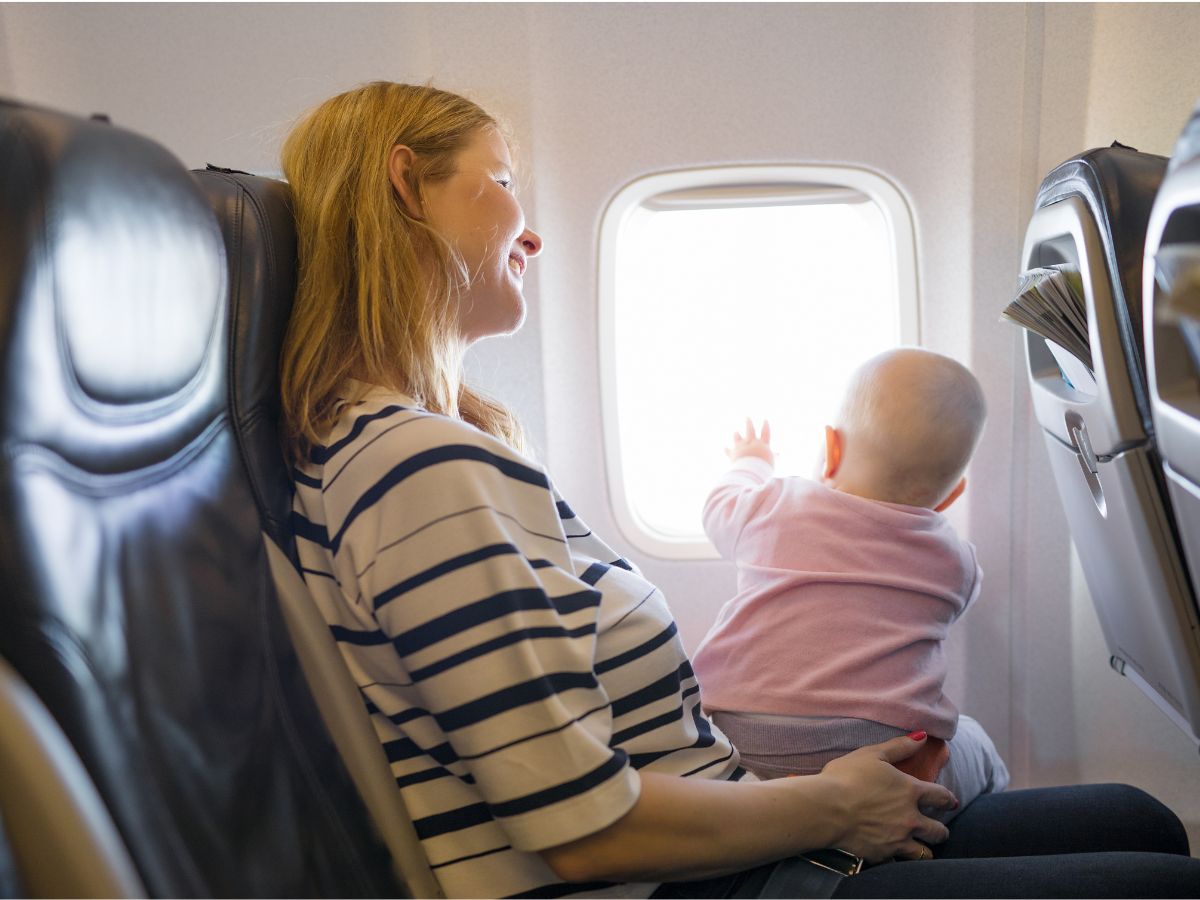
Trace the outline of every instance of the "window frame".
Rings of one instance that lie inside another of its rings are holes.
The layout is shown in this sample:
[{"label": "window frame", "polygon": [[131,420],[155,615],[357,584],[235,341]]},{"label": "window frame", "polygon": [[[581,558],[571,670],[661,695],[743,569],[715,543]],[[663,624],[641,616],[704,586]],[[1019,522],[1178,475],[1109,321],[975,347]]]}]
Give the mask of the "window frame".
[{"label": "window frame", "polygon": [[[745,189],[752,194],[745,206],[762,205],[763,189],[852,189],[876,204],[889,228],[899,307],[900,341],[906,345],[919,344],[920,328],[915,230],[910,206],[899,188],[882,174],[861,167],[799,164],[739,165],[676,170],[641,176],[618,191],[602,212],[599,234],[598,265],[598,326],[601,415],[606,476],[610,506],[620,532],[639,550],[667,560],[719,559],[719,554],[707,538],[691,539],[660,533],[640,518],[626,490],[617,399],[616,304],[617,252],[622,229],[634,211],[656,196],[664,193],[714,188],[723,191]],[[713,206],[731,207],[727,195]]]}]

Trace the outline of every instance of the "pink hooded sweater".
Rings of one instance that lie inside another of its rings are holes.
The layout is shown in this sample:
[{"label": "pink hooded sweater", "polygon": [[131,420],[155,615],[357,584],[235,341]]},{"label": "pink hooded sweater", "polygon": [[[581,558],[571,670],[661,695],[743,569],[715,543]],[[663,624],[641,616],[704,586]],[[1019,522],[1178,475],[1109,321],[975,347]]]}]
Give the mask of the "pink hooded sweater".
[{"label": "pink hooded sweater", "polygon": [[860,718],[949,739],[955,734],[958,711],[943,693],[946,665],[942,643],[950,626],[979,594],[981,577],[973,546],[957,536],[946,517],[929,509],[870,500],[797,477],[775,478],[769,463],[745,456],[723,477],[706,501],[703,526],[720,553],[738,565],[738,594],[725,604],[692,660],[706,709],[791,716]]}]

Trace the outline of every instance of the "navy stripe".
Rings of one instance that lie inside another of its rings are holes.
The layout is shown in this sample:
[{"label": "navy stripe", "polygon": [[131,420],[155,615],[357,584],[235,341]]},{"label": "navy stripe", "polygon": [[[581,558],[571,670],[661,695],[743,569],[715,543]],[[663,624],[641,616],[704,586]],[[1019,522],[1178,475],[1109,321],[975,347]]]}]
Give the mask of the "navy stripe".
[{"label": "navy stripe", "polygon": [[553,608],[549,599],[540,588],[527,588],[500,593],[452,611],[400,634],[392,642],[401,656],[415,653],[444,639],[454,636],[473,627],[515,612],[534,610],[549,610]]},{"label": "navy stripe", "polygon": [[507,851],[512,849],[510,845],[503,845],[503,846],[460,857],[436,864],[430,865],[430,869],[434,870],[502,852]]},{"label": "navy stripe", "polygon": [[558,882],[523,891],[505,898],[507,900],[514,898],[530,898],[534,900],[552,900],[558,898],[578,895],[584,897],[592,896],[602,890],[615,886],[614,882],[595,881],[570,883],[566,882]]},{"label": "navy stripe", "polygon": [[596,713],[608,710],[608,702],[604,703],[586,711],[578,716],[570,719],[559,725],[542,731],[524,735],[516,739],[489,749],[477,754],[464,756],[460,759],[464,761],[481,759],[492,754],[535,739],[562,731],[580,722]]},{"label": "navy stripe", "polygon": [[336,641],[342,642],[358,646],[370,646],[388,644],[390,639],[380,630],[364,631],[351,629],[336,625],[330,625],[329,629]]},{"label": "navy stripe", "polygon": [[628,761],[627,754],[620,750],[614,750],[612,755],[604,763],[582,776],[571,781],[504,802],[491,805],[492,812],[498,818],[515,816],[570,799],[584,793],[609,780],[627,767]]},{"label": "navy stripe", "polygon": [[[400,427],[422,421],[429,417],[424,415],[415,415],[415,416],[381,429],[368,440],[362,443],[349,458],[342,462],[341,466],[332,477],[327,477],[326,481],[322,488],[322,493],[328,492],[341,475],[348,470],[353,462],[364,452],[376,442]],[[323,475],[328,476],[326,471]]]},{"label": "navy stripe", "polygon": [[419,718],[426,717],[432,715],[426,710],[417,706],[386,717],[394,724],[401,725]]},{"label": "navy stripe", "polygon": [[[714,745],[716,741],[710,727],[700,711],[700,705],[696,704],[692,711],[699,735],[697,739],[691,744],[686,746],[652,753],[630,754],[631,765],[639,769],[675,752],[690,750],[705,749]],[[707,768],[710,763],[706,763],[701,769]]]},{"label": "navy stripe", "polygon": [[[714,745],[716,740],[709,721],[703,714],[701,705],[698,701],[692,709],[693,718],[699,737],[693,747],[706,747]],[[693,692],[689,691],[683,694],[685,699]],[[695,692],[699,690],[697,685]]]},{"label": "navy stripe", "polygon": [[680,706],[675,709],[613,734],[609,740],[610,746],[622,744],[632,739],[683,718],[683,708]]},{"label": "navy stripe", "polygon": [[[395,781],[398,787],[402,789],[414,785],[449,777],[456,777],[454,773],[441,766],[427,769],[408,775],[396,777]],[[460,777],[460,781],[468,785],[472,785],[476,782],[472,775],[468,774]]]},{"label": "navy stripe", "polygon": [[562,638],[573,639],[596,633],[596,626],[594,622],[569,631],[559,626],[537,627],[512,631],[485,642],[452,655],[442,660],[411,672],[414,682],[418,682],[446,671],[471,660],[515,643],[542,638]]},{"label": "navy stripe", "polygon": [[677,625],[673,620],[670,625],[649,640],[623,653],[595,664],[595,671],[599,675],[631,662],[651,652],[672,639],[677,633]]},{"label": "navy stripe", "polygon": [[631,564],[622,558],[618,558],[610,563],[610,565],[632,572],[633,568]]},{"label": "navy stripe", "polygon": [[292,468],[292,480],[299,484],[307,487],[321,489],[322,483],[320,479],[309,475],[297,468]]},{"label": "navy stripe", "polygon": [[630,694],[611,702],[614,718],[628,713],[636,709],[666,697],[678,694],[682,678],[681,674],[683,664],[677,670]]},{"label": "navy stripe", "polygon": [[534,570],[545,568],[553,567],[556,565],[552,561],[544,559],[535,559],[533,560],[529,560],[530,565]]},{"label": "navy stripe", "polygon": [[610,567],[598,562],[594,562],[580,577],[582,581],[590,586],[594,586],[604,574],[608,572]]},{"label": "navy stripe", "polygon": [[338,579],[334,573],[308,568],[301,568],[301,575],[309,575],[326,578],[332,580],[336,583]]},{"label": "navy stripe", "polygon": [[582,591],[558,597],[550,598],[556,611],[562,615],[568,615],[586,608],[599,606],[602,596],[601,592],[592,590],[593,591]]},{"label": "navy stripe", "polygon": [[556,501],[556,506],[560,519],[563,520],[574,518],[576,515],[568,504],[562,500]]},{"label": "navy stripe", "polygon": [[425,840],[452,832],[462,830],[492,821],[492,815],[485,803],[477,803],[446,812],[429,816],[414,820],[413,824],[419,838]]},{"label": "navy stripe", "polygon": [[465,554],[453,557],[414,575],[376,595],[374,599],[374,607],[376,611],[392,600],[406,593],[445,575],[484,560],[504,555],[520,555],[520,550],[511,543],[501,543],[486,546]]},{"label": "navy stripe", "polygon": [[389,762],[397,762],[416,758],[426,754],[444,767],[459,761],[457,755],[449,743],[443,743],[427,749],[421,747],[409,738],[401,738],[396,740],[384,742],[383,746]]},{"label": "navy stripe", "polygon": [[[434,526],[455,518],[472,513],[487,510],[500,517],[507,519],[528,534],[562,544],[566,543],[562,534],[547,534],[529,529],[516,517],[487,504],[458,510],[428,521],[419,527],[379,547],[379,551],[363,569],[356,574],[361,578],[368,572],[385,550],[389,550],[403,543],[414,536]],[[534,568],[543,568],[547,560],[538,560],[536,565],[531,561]]]},{"label": "navy stripe", "polygon": [[469,445],[446,445],[415,454],[394,467],[362,494],[347,514],[340,528],[331,540],[330,549],[336,555],[346,531],[358,517],[368,510],[395,486],[424,469],[447,462],[464,461],[480,462],[491,466],[509,478],[549,490],[549,484],[544,474],[537,470],[489,452],[480,447]]},{"label": "navy stripe", "polygon": [[[714,766],[719,765],[731,759],[735,751],[731,746],[730,751],[719,759],[712,760],[700,766],[685,773],[681,777],[691,777],[705,770]],[[746,775],[746,771],[739,766],[735,770],[733,774],[728,780],[733,781],[739,781]]]},{"label": "navy stripe", "polygon": [[296,511],[292,511],[289,519],[292,532],[296,537],[304,539],[327,548],[329,544],[328,532],[324,525],[311,521]]},{"label": "navy stripe", "polygon": [[322,446],[314,447],[310,452],[310,461],[318,465],[323,465],[338,452],[357,438],[367,426],[373,422],[407,410],[408,408],[398,405],[390,405],[374,413],[358,417],[346,436],[334,444],[327,447]]},{"label": "navy stripe", "polygon": [[505,688],[436,715],[436,719],[444,732],[449,732],[470,726],[513,709],[574,689],[595,689],[597,684],[593,671],[569,672],[549,673],[537,678]]}]

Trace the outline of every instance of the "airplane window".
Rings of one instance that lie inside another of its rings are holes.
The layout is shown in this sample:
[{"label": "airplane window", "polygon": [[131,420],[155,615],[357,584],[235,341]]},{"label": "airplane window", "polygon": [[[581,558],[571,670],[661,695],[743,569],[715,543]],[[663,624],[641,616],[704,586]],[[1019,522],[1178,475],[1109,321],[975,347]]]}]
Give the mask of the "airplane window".
[{"label": "airplane window", "polygon": [[601,227],[600,276],[602,402],[609,484],[616,518],[624,534],[642,550],[667,558],[716,557],[701,528],[700,512],[711,485],[728,464],[723,451],[746,416],[770,419],[779,474],[812,474],[822,446],[823,425],[831,421],[850,371],[864,359],[893,345],[917,343],[916,275],[911,219],[903,196],[884,178],[864,170],[791,166],[711,169],[651,176],[627,186],[610,204]]}]

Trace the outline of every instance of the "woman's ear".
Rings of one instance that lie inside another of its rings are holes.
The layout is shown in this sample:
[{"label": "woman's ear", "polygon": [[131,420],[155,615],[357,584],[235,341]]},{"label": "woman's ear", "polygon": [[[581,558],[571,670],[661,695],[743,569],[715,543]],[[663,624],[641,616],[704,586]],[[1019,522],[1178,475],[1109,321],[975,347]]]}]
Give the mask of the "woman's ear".
[{"label": "woman's ear", "polygon": [[828,424],[825,428],[825,459],[823,469],[823,478],[828,479],[835,476],[840,467],[843,449],[841,432]]},{"label": "woman's ear", "polygon": [[941,512],[946,509],[961,496],[965,489],[966,485],[966,480],[964,476],[957,484],[947,497],[934,507],[934,512]]},{"label": "woman's ear", "polygon": [[401,202],[411,216],[418,219],[422,217],[421,203],[409,180],[412,169],[416,159],[415,153],[408,147],[398,143],[392,148],[388,160],[388,171],[389,179]]}]

